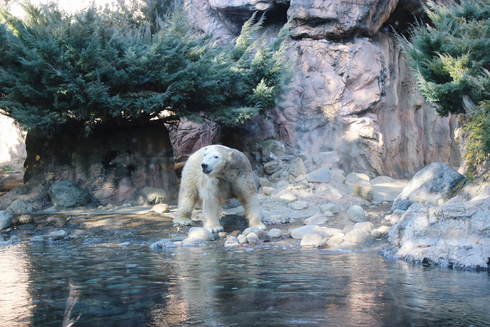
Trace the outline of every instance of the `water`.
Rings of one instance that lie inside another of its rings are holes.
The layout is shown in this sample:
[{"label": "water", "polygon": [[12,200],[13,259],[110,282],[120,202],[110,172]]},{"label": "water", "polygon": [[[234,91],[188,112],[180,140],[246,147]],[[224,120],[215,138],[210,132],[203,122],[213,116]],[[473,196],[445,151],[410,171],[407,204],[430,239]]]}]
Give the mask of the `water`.
[{"label": "water", "polygon": [[168,224],[151,220],[119,219],[117,224],[98,219],[87,222],[74,221],[67,231],[78,236],[72,240],[32,243],[30,237],[50,230],[32,229],[19,234],[23,241],[0,249],[0,326],[74,326],[339,326],[490,326],[490,276],[486,273],[455,271],[441,268],[417,266],[398,261],[387,260],[375,252],[337,253],[324,250],[308,250],[270,245],[249,250],[245,248],[226,250],[217,242],[206,248],[178,248],[156,253],[148,248],[148,241],[176,235],[162,231],[169,231]]}]

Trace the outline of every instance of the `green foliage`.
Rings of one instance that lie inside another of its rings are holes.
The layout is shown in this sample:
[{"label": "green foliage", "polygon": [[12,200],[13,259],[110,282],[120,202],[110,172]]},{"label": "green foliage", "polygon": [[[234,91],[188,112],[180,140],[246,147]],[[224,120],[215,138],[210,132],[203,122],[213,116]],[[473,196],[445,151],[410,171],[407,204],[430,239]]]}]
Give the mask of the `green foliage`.
[{"label": "green foliage", "polygon": [[467,175],[473,176],[478,174],[478,168],[483,166],[490,156],[490,101],[483,101],[479,107],[471,113],[463,127],[464,131],[467,136],[467,145],[465,151],[464,158],[468,168]]},{"label": "green foliage", "polygon": [[77,14],[66,14],[53,5],[40,7],[26,5],[27,16],[23,21],[2,10],[0,17],[0,110],[18,121],[28,129],[37,128],[48,132],[59,126],[74,123],[90,129],[97,124],[122,121],[131,123],[156,118],[164,111],[169,111],[179,116],[204,111],[216,120],[228,125],[242,124],[262,111],[272,107],[284,82],[283,43],[288,29],[283,30],[274,42],[267,45],[257,35],[261,22],[254,24],[255,16],[245,23],[241,34],[233,45],[220,45],[204,35],[198,34],[187,25],[183,16],[170,10],[171,6],[161,6],[156,9],[145,9],[142,16],[135,16],[132,10],[97,10],[93,8]]},{"label": "green foliage", "polygon": [[462,0],[460,4],[453,2],[446,5],[430,2],[426,8],[426,12],[431,21],[430,25],[416,25],[412,32],[410,40],[400,37],[404,48],[416,73],[422,94],[431,102],[435,103],[439,114],[445,116],[449,113],[465,113],[465,102],[477,104],[481,101],[490,99],[490,76],[486,71],[490,69],[490,18],[490,0]]}]

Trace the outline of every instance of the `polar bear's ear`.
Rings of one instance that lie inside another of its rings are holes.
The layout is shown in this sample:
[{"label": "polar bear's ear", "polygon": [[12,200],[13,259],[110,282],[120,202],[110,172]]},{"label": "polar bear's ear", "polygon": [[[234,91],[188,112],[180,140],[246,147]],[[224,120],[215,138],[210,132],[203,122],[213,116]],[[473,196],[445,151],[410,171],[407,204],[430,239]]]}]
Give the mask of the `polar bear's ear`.
[{"label": "polar bear's ear", "polygon": [[245,160],[244,159],[240,153],[236,151],[230,151],[227,156],[227,166],[226,164],[227,169],[234,170],[238,170],[243,171],[247,169]]}]

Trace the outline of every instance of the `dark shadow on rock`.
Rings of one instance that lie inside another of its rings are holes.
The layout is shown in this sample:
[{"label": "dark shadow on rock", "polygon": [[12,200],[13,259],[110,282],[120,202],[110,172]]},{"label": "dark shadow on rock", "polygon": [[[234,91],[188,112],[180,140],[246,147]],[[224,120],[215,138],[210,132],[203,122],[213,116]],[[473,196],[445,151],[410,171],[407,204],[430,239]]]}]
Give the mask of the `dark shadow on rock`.
[{"label": "dark shadow on rock", "polygon": [[223,227],[225,232],[234,232],[232,231],[238,230],[242,231],[248,227],[248,222],[245,218],[244,216],[234,215],[226,215],[221,218],[221,223]]}]

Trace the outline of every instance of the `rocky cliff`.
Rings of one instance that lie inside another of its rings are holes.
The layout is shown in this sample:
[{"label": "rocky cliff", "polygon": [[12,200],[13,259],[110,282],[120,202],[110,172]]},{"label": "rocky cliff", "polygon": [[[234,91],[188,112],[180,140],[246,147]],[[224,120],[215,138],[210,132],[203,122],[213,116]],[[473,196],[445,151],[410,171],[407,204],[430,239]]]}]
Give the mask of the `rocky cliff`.
[{"label": "rocky cliff", "polygon": [[328,0],[237,0],[231,1],[209,0],[186,0],[186,11],[196,27],[224,42],[230,42],[237,34],[244,21],[256,11],[266,14],[264,33],[273,33],[286,22],[290,22],[291,30],[288,58],[292,79],[275,108],[266,117],[252,123],[243,130],[244,137],[240,138],[243,147],[258,140],[271,138],[280,140],[289,145],[292,152],[303,156],[307,167],[314,168],[323,152],[336,151],[340,158],[339,165],[345,172],[362,171],[375,175],[389,175],[393,177],[408,177],[427,164],[434,161],[443,161],[459,167],[459,149],[452,139],[458,123],[454,117],[441,118],[419,93],[406,61],[395,39],[393,29],[403,32],[420,12],[421,1],[374,0],[358,1]]}]

